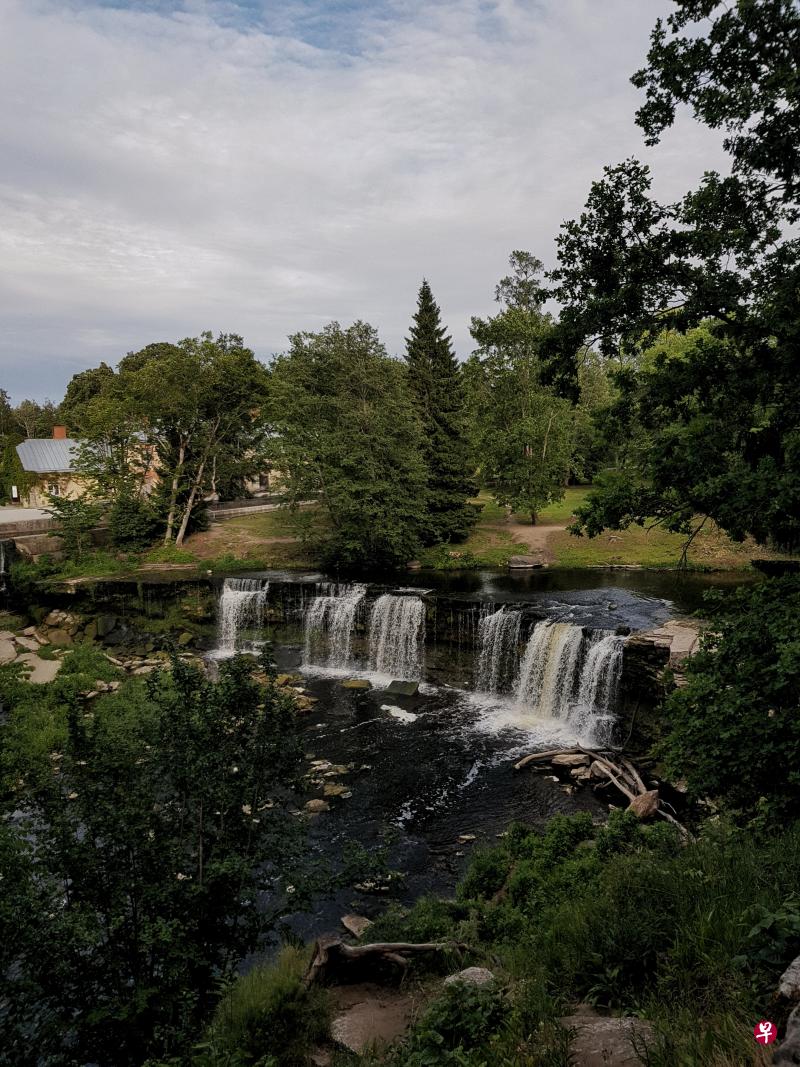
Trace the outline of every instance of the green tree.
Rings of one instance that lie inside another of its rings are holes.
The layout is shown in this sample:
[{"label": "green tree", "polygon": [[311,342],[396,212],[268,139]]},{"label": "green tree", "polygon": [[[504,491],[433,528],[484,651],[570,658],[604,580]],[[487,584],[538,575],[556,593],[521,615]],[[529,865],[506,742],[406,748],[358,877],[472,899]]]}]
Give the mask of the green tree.
[{"label": "green tree", "polygon": [[423,280],[419,291],[417,308],[406,346],[409,382],[423,429],[423,453],[428,472],[428,518],[425,540],[431,543],[463,540],[476,519],[476,511],[467,500],[476,491],[469,474],[469,451],[465,422],[465,408],[461,374],[450,339],[441,323],[440,312],[427,281]]},{"label": "green tree", "polygon": [[427,517],[426,472],[422,454],[422,432],[410,395],[405,365],[389,358],[373,327],[359,321],[344,329],[334,322],[320,332],[294,334],[288,353],[277,358],[272,367],[270,409],[273,462],[286,478],[288,506],[296,510],[300,501],[317,500],[326,524],[320,549],[328,562],[355,567],[404,564],[417,553]]},{"label": "green tree", "polygon": [[800,721],[797,710],[800,687],[800,644],[797,623],[800,613],[800,581],[795,575],[745,587],[728,594],[715,593],[708,599],[712,622],[699,652],[686,663],[686,685],[671,693],[665,708],[668,733],[660,746],[670,772],[685,779],[693,798],[713,797],[747,817],[760,813],[786,818],[800,815]]},{"label": "green tree", "polygon": [[[800,243],[791,228],[798,216],[798,147],[790,133],[800,122],[794,42],[800,27],[797,5],[777,0],[732,5],[680,0],[675,13],[653,31],[647,66],[633,78],[648,94],[637,118],[651,144],[672,124],[678,105],[689,104],[700,120],[725,132],[733,169],[728,177],[708,171],[699,187],[674,204],[659,204],[651,195],[649,170],[633,159],[611,168],[592,187],[583,215],[562,227],[553,293],[563,305],[557,340],[565,364],[591,339],[606,356],[620,356],[630,364],[618,380],[629,426],[642,428],[650,444],[601,489],[581,513],[578,525],[592,534],[604,525],[621,526],[647,515],[688,534],[697,527],[695,516],[713,518],[735,540],[751,536],[785,546],[800,545],[800,383],[795,367],[800,335]],[[664,350],[646,365],[637,358],[668,326],[687,339],[679,363]]]},{"label": "green tree", "polygon": [[104,392],[106,387],[114,379],[114,370],[103,361],[97,368],[92,368],[76,373],[68,383],[64,398],[58,408],[58,416],[73,434],[81,435],[89,428],[84,426],[86,415],[86,405]]},{"label": "green tree", "polygon": [[71,559],[80,559],[92,545],[92,532],[97,526],[104,511],[104,505],[86,495],[73,499],[68,497],[50,495],[47,509],[58,523],[58,531],[66,556]]},{"label": "green tree", "polygon": [[535,281],[542,264],[528,253],[514,252],[510,261],[515,274],[502,280],[495,291],[498,301],[509,301],[496,316],[484,320],[472,318],[471,333],[479,347],[468,362],[466,377],[471,396],[470,410],[479,427],[475,446],[479,455],[482,480],[500,503],[530,514],[533,524],[541,507],[563,496],[571,465],[574,436],[573,404],[544,383],[547,362],[546,347],[553,329],[552,319],[541,311],[542,290]]},{"label": "green tree", "polygon": [[273,685],[271,666],[266,686],[254,680],[252,664],[240,658],[222,666],[218,683],[175,659],[170,671],[132,682],[94,704],[88,715],[81,693],[114,674],[108,662],[90,649],[73,652],[54,683],[44,686],[21,685],[0,669],[0,696],[13,698],[0,749],[5,812],[17,812],[0,834],[3,886],[0,923],[9,924],[7,900],[20,907],[16,936],[2,939],[0,958],[4,981],[0,1063],[23,1067],[37,1063],[99,1063],[133,1067],[150,1058],[187,1057],[191,1040],[212,1011],[220,981],[232,977],[238,962],[304,894],[298,862],[302,833],[288,811],[300,750],[293,702]]}]

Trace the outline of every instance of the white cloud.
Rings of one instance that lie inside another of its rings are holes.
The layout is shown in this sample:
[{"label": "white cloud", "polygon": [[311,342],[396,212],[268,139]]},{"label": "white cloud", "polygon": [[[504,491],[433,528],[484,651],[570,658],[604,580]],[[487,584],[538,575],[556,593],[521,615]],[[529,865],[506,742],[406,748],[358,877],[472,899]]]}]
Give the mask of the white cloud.
[{"label": "white cloud", "polygon": [[375,323],[391,351],[400,351],[422,274],[429,277],[461,356],[470,352],[469,315],[490,312],[493,287],[511,249],[522,246],[551,261],[557,225],[578,212],[603,165],[636,154],[652,160],[662,195],[677,195],[721,159],[717,138],[686,119],[660,147],[646,152],[632,118],[639,97],[627,80],[645,56],[648,33],[665,0],[397,0],[334,19],[329,8],[280,4],[280,23],[237,22],[235,4],[193,2],[177,12],[112,8],[52,0],[1,0],[0,62],[2,173],[0,188],[0,384],[16,395],[60,396],[70,373],[158,339],[172,339],[205,329],[239,331],[261,355],[282,349],[288,332],[361,317]]}]

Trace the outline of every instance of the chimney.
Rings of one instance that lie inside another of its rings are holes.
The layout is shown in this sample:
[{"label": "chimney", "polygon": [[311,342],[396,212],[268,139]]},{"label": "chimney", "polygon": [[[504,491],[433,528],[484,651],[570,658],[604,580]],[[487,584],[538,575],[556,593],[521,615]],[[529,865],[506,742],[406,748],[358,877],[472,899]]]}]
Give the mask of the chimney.
[{"label": "chimney", "polygon": [[52,436],[54,440],[59,440],[67,438],[67,427],[62,425],[57,425],[53,427]]}]

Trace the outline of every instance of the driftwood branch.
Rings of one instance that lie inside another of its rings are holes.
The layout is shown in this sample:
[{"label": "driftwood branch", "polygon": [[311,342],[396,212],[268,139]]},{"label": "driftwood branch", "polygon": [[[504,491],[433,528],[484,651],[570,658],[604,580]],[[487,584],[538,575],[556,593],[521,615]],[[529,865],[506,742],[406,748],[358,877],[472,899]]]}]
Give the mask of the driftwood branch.
[{"label": "driftwood branch", "polygon": [[[514,770],[518,771],[532,763],[549,761],[560,755],[583,755],[599,765],[613,784],[632,804],[640,797],[652,791],[646,785],[640,774],[631,761],[624,757],[618,757],[616,762],[603,753],[578,746],[568,748],[554,749],[530,754],[524,757],[514,765]],[[689,831],[672,815],[664,809],[664,802],[659,801],[656,790],[656,809],[655,814],[675,825],[685,840],[693,839]]]},{"label": "driftwood branch", "polygon": [[305,986],[309,986],[325,977],[329,972],[340,970],[348,965],[362,961],[368,964],[392,963],[404,969],[408,968],[410,961],[409,956],[426,953],[439,952],[461,952],[468,949],[467,945],[457,942],[436,942],[420,943],[398,942],[380,942],[362,945],[350,945],[336,937],[321,937],[315,943],[311,961],[304,979]]}]

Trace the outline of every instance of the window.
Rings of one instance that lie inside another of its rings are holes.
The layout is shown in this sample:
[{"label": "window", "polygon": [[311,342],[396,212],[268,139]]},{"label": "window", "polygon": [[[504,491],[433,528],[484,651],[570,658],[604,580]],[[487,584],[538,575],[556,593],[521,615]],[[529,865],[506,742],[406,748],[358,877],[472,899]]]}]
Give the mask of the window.
[{"label": "window", "polygon": [[61,496],[59,483],[48,483],[48,493],[53,496]]}]

